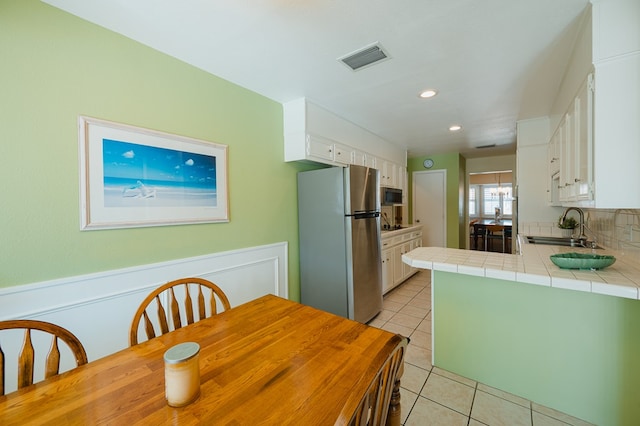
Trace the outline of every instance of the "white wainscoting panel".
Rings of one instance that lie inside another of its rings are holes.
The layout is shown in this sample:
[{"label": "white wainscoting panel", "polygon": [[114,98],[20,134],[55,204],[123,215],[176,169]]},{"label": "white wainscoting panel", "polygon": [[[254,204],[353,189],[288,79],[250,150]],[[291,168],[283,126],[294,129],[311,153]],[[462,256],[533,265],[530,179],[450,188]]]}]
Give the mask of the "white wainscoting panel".
[{"label": "white wainscoting panel", "polygon": [[[128,347],[128,334],[132,317],[140,303],[151,290],[169,281],[184,277],[200,277],[215,282],[227,295],[233,307],[266,294],[273,294],[288,298],[288,243],[283,242],[273,244],[151,264],[0,289],[0,320],[17,319],[35,319],[55,323],[68,329],[80,339],[86,349],[89,362]],[[17,334],[8,339],[4,335],[1,344],[9,365],[19,352],[22,342],[22,336]],[[15,389],[15,372],[6,376],[6,393]],[[74,365],[64,356],[61,371]]]}]

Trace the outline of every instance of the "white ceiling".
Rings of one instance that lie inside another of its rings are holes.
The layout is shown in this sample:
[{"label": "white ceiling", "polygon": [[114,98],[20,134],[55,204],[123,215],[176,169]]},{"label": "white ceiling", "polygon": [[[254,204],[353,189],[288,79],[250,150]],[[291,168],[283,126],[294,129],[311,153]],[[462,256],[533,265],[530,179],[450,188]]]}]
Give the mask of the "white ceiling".
[{"label": "white ceiling", "polygon": [[[303,97],[375,133],[388,141],[407,148],[410,157],[455,152],[470,158],[515,153],[515,121],[549,114],[555,94],[560,84],[577,31],[577,25],[589,0],[240,0],[43,0],[50,4],[144,44],[281,103]],[[354,72],[337,59],[378,41],[392,58]],[[426,88],[438,89],[438,96],[428,100],[418,98],[418,92]],[[454,133],[448,131],[450,124],[461,124],[464,130]],[[496,148],[478,150],[474,147],[496,143]]]}]

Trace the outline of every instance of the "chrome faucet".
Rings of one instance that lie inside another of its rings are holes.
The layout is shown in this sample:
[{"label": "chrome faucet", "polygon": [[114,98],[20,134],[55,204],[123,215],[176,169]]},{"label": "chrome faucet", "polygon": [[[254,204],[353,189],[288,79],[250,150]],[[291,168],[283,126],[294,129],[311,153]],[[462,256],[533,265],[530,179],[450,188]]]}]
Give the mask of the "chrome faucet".
[{"label": "chrome faucet", "polygon": [[579,233],[578,240],[582,243],[586,243],[588,237],[585,235],[585,231],[584,212],[580,208],[574,207],[567,207],[563,213],[560,219],[560,225],[564,222],[569,211],[573,210],[579,213]]}]

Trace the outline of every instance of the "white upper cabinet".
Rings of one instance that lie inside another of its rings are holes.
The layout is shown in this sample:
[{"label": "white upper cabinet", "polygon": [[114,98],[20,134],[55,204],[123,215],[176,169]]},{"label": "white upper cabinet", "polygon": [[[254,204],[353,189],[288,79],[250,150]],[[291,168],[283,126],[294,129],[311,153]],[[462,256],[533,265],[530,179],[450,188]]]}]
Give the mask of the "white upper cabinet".
[{"label": "white upper cabinet", "polygon": [[351,164],[365,165],[381,170],[381,186],[397,186],[397,167],[406,167],[406,151],[390,143],[368,131],[309,102],[302,98],[283,104],[285,161],[294,161],[307,160],[337,166],[347,166]]},{"label": "white upper cabinet", "polygon": [[365,166],[367,166],[366,159],[366,153],[356,150],[354,151],[353,152],[353,164]]},{"label": "white upper cabinet", "polygon": [[[585,23],[576,52],[585,52],[579,46],[587,46],[591,48],[590,63],[586,64],[578,53],[568,68],[574,74],[567,79],[564,88],[580,80],[579,89],[568,104],[549,143],[549,167],[551,194],[556,188],[559,203],[566,206],[575,205],[584,207],[607,208],[640,208],[640,172],[640,65],[640,0],[592,0],[591,16]],[[560,154],[559,164],[555,162],[556,153]],[[577,78],[580,68],[584,74]],[[555,204],[553,196],[550,203]]]},{"label": "white upper cabinet", "polygon": [[593,48],[592,53],[595,77],[593,143],[594,190],[595,208],[640,208],[640,162],[640,0],[593,0],[592,20],[593,26]]},{"label": "white upper cabinet", "polygon": [[408,197],[407,182],[407,168],[405,167],[398,167],[397,182],[397,187],[403,191],[403,204],[407,204]]},{"label": "white upper cabinet", "polygon": [[561,135],[559,132],[554,134],[549,142],[548,151],[549,176],[553,179],[557,175],[558,175],[560,170],[561,150]]},{"label": "white upper cabinet", "polygon": [[593,63],[597,63],[629,54],[640,50],[640,1],[636,0],[590,0],[593,5],[592,12],[593,33],[592,48]]},{"label": "white upper cabinet", "polygon": [[386,187],[391,187],[395,188],[398,187],[397,180],[397,170],[398,166],[394,163],[387,161],[383,161],[380,170],[380,185]]},{"label": "white upper cabinet", "polygon": [[[593,75],[589,74],[580,87],[577,95],[571,103],[560,124],[549,142],[550,172],[552,189],[557,189],[558,200],[551,199],[553,205],[557,200],[562,204],[570,204],[576,202],[590,202],[594,200],[593,188],[594,184],[593,161]],[[558,188],[552,188],[555,184]]]},{"label": "white upper cabinet", "polygon": [[355,150],[352,148],[341,144],[335,143],[334,146],[335,153],[334,157],[334,161],[345,165],[355,164]]},{"label": "white upper cabinet", "polygon": [[365,163],[364,165],[371,168],[379,169],[379,164],[380,162],[378,158],[373,155],[369,154],[365,154]]},{"label": "white upper cabinet", "polygon": [[334,144],[333,142],[320,137],[313,137],[307,134],[306,141],[306,148],[305,157],[311,159],[316,159],[322,162],[326,161],[329,162],[333,162],[335,159],[335,155]]},{"label": "white upper cabinet", "polygon": [[588,201],[593,200],[593,187],[594,183],[593,164],[593,101],[594,87],[593,74],[589,74],[583,83],[573,103],[573,111],[575,119],[574,127],[573,154],[574,161],[573,174],[573,187],[572,195],[578,201]]}]

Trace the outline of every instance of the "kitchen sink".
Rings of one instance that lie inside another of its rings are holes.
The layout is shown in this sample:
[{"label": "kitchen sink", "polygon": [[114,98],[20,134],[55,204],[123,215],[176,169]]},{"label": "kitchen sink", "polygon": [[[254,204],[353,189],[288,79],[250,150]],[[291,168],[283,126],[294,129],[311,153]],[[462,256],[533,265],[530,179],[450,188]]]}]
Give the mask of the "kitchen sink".
[{"label": "kitchen sink", "polygon": [[585,248],[602,249],[602,247],[598,245],[594,242],[587,241],[583,244],[580,240],[572,238],[553,237],[539,236],[527,236],[527,242],[531,244],[550,245]]}]

